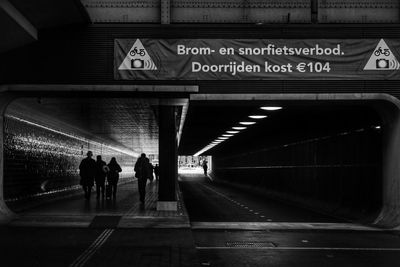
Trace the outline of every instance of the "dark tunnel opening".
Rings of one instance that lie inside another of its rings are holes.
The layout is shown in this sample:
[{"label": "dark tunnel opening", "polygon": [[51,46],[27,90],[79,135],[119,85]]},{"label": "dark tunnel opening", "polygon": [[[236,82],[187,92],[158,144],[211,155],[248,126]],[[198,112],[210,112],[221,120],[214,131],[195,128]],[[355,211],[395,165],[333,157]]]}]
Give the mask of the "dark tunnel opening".
[{"label": "dark tunnel opening", "polygon": [[[354,221],[371,222],[377,217],[382,208],[383,191],[382,170],[382,133],[384,129],[380,115],[372,106],[366,104],[344,103],[336,102],[320,104],[304,103],[293,101],[270,103],[266,106],[282,106],[282,110],[268,111],[259,109],[266,103],[242,103],[230,104],[226,102],[214,103],[200,101],[192,104],[188,113],[188,119],[184,129],[180,151],[181,156],[200,151],[205,148],[201,155],[212,155],[213,171],[211,175],[215,182],[255,193],[334,216]],[[220,142],[215,140],[236,126],[241,126],[239,121],[256,121],[256,123]],[[250,115],[266,115],[266,118],[255,120],[248,117]],[[194,144],[196,139],[205,142],[195,148]]]}]

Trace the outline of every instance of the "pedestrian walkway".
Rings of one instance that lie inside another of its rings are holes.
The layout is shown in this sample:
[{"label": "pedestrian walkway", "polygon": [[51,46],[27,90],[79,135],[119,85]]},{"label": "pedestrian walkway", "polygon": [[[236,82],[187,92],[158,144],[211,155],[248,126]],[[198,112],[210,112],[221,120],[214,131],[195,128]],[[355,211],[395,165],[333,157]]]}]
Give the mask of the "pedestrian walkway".
[{"label": "pedestrian walkway", "polygon": [[[200,266],[187,213],[181,198],[178,193],[178,211],[157,211],[158,187],[156,182],[148,183],[144,210],[140,205],[136,180],[128,180],[118,186],[117,200],[96,200],[96,193],[92,194],[90,201],[86,201],[83,196],[83,192],[76,196],[46,204],[28,210],[18,215],[16,219],[6,226],[0,227],[0,234],[4,238],[0,243],[0,247],[6,247],[11,252],[3,257],[3,261],[12,262],[14,266],[30,266],[30,262],[36,262],[38,266],[69,266],[73,267],[84,266],[136,266],[185,267]],[[29,251],[36,251],[30,255],[22,257],[16,257],[14,251],[18,251],[21,242],[29,243]],[[46,256],[39,257],[43,251],[48,250],[43,248],[51,248],[53,257],[59,259],[56,263]]]},{"label": "pedestrian walkway", "polygon": [[95,192],[92,192],[92,196],[90,201],[86,201],[83,197],[83,193],[70,198],[60,200],[33,208],[19,214],[9,225],[14,226],[60,227],[84,227],[109,228],[190,228],[189,219],[180,195],[177,195],[178,207],[178,211],[160,211],[156,210],[158,195],[158,182],[148,183],[146,187],[146,197],[144,209],[140,207],[137,185],[137,181],[133,180],[120,185],[118,189],[117,200],[96,200]]}]

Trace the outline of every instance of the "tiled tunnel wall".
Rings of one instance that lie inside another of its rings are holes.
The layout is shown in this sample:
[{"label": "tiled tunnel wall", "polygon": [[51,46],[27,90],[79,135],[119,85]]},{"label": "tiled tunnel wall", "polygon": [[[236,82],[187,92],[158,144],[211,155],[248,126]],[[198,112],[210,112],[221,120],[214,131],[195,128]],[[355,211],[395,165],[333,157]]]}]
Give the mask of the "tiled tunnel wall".
[{"label": "tiled tunnel wall", "polygon": [[331,214],[343,215],[352,219],[371,219],[381,206],[382,193],[381,168],[381,130],[372,127],[354,131],[302,141],[270,148],[261,149],[247,153],[221,157],[213,157],[214,173],[218,178],[233,184],[245,186],[249,189],[268,193],[273,196],[321,210],[327,211]]},{"label": "tiled tunnel wall", "polygon": [[136,159],[99,143],[82,138],[63,134],[19,120],[10,116],[6,116],[4,123],[5,128],[4,147],[4,192],[6,203],[12,206],[12,203],[46,195],[55,194],[79,188],[79,165],[81,160],[85,157],[88,150],[93,151],[94,159],[98,155],[102,155],[102,159],[107,163],[115,156],[123,171],[119,177],[124,178],[133,177],[133,165]]}]

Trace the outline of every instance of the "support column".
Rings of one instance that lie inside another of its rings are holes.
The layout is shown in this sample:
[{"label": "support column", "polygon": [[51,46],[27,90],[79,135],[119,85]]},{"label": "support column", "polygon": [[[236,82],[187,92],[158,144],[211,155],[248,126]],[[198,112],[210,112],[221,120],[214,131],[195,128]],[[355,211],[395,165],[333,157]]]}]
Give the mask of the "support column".
[{"label": "support column", "polygon": [[157,210],[169,210],[176,211],[177,209],[176,193],[177,173],[177,123],[176,119],[177,113],[177,107],[170,105],[160,105],[158,110],[159,112],[159,160],[160,176],[159,180]]},{"label": "support column", "polygon": [[0,225],[8,222],[16,215],[11,211],[10,211],[6,204],[4,200],[4,114],[6,109],[8,105],[15,97],[5,93],[0,95]]}]

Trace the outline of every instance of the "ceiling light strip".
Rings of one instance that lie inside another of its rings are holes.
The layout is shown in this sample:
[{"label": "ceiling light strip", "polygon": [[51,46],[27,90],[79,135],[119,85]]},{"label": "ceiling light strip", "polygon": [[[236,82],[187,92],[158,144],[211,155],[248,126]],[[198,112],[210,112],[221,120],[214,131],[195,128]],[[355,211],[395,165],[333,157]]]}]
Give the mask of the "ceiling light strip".
[{"label": "ceiling light strip", "polygon": [[[219,137],[208,145],[193,155],[194,156],[198,156],[224,141],[228,139],[234,135],[234,134],[238,133],[242,130],[244,130],[248,127],[244,127],[247,126],[253,125],[257,122],[251,121],[242,121],[238,123],[241,125],[246,125],[244,126],[236,126],[232,127],[232,130],[230,130],[226,131],[226,133]],[[263,106],[265,107],[260,107],[260,109],[270,111],[274,111],[282,109],[282,107],[276,106]],[[269,117],[265,115],[250,115],[249,118],[254,119],[263,119]]]}]

